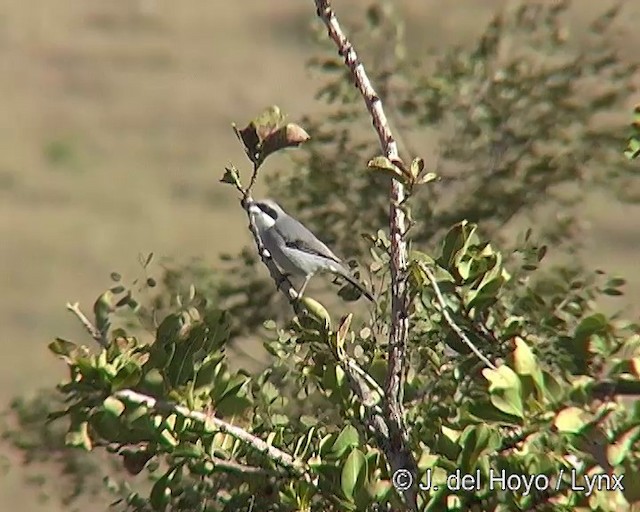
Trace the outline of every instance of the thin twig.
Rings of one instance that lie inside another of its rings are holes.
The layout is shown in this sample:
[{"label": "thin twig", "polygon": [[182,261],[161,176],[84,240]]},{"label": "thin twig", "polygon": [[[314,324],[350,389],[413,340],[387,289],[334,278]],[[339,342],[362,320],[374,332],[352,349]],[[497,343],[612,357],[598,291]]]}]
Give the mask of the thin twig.
[{"label": "thin twig", "polygon": [[253,188],[256,182],[258,174],[259,167],[255,162],[254,164],[252,174],[250,179],[250,183],[246,190],[246,195],[250,195]]},{"label": "thin twig", "polygon": [[81,310],[78,302],[72,303],[67,303],[66,308],[70,311],[77,317],[94,340],[104,348],[107,348],[108,343],[104,335],[87,317]]},{"label": "thin twig", "polygon": [[347,361],[347,365],[351,368],[365,380],[370,388],[379,395],[380,399],[384,397],[384,391],[371,375],[361,368],[354,359],[348,357]]},{"label": "thin twig", "polygon": [[640,396],[640,380],[615,379],[617,380],[603,380],[595,383],[589,389],[591,393],[595,398],[602,399],[609,399],[615,395],[628,396]]},{"label": "thin twig", "polygon": [[[416,464],[413,455],[408,448],[408,435],[404,420],[403,399],[406,376],[406,355],[409,321],[408,317],[409,297],[407,290],[407,248],[403,235],[405,231],[405,212],[399,207],[405,201],[405,188],[398,180],[391,180],[390,203],[391,306],[392,312],[388,356],[389,364],[384,389],[389,418],[390,446],[383,447],[393,472],[398,469],[415,470]],[[351,73],[355,85],[361,93],[369,112],[384,155],[403,169],[404,165],[399,157],[397,144],[392,134],[380,99],[373,87],[362,64],[359,60],[354,48],[343,32],[331,6],[329,0],[314,0],[318,15],[327,28],[329,37],[333,40]],[[408,506],[413,510],[417,510],[417,498],[414,488],[404,493]]]},{"label": "thin twig", "polygon": [[307,481],[312,482],[306,464],[287,453],[271,445],[241,428],[201,411],[195,411],[178,404],[166,401],[161,401],[149,396],[127,389],[116,391],[113,396],[128,402],[143,405],[160,413],[165,412],[175,413],[206,425],[211,425],[221,432],[229,435],[251,446],[256,450],[269,458],[280,466],[285,468],[295,474],[304,477]]},{"label": "thin twig", "polygon": [[206,457],[217,467],[234,472],[252,475],[269,476],[275,474],[272,472],[260,467],[251,466],[211,456],[212,457]]},{"label": "thin twig", "polygon": [[437,300],[440,306],[442,314],[449,326],[458,336],[486,366],[494,370],[497,369],[495,365],[488,360],[482,353],[470,340],[461,328],[454,321],[449,312],[446,302],[438,285],[435,276],[427,266],[421,265],[422,269],[425,273],[430,282],[433,289],[436,295]]}]

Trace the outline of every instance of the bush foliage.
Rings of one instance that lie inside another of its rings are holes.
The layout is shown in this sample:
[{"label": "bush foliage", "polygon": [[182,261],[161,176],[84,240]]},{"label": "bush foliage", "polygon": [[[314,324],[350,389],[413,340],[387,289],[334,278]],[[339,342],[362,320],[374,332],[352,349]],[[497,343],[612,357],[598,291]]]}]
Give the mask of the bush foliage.
[{"label": "bush foliage", "polygon": [[[213,273],[201,261],[172,268],[154,281],[151,256],[142,258],[145,276],[129,286],[119,277],[94,305],[95,347],[56,338],[49,347],[69,368],[69,378],[58,387],[60,411],[51,411],[50,420],[69,422],[63,437],[67,446],[92,452],[101,448],[114,455],[124,469],[106,480],[120,510],[276,510],[402,510],[406,505],[400,488],[409,482],[417,492],[419,510],[622,510],[640,502],[640,405],[624,397],[640,394],[640,325],[598,310],[599,298],[621,295],[624,279],[585,269],[575,259],[566,266],[542,265],[548,251],[575,253],[580,244],[579,204],[586,191],[599,186],[619,199],[632,200],[633,164],[622,157],[625,133],[599,123],[598,114],[619,107],[627,97],[635,67],[622,61],[613,50],[607,34],[619,11],[608,11],[591,25],[591,38],[579,52],[569,44],[562,18],[568,2],[551,6],[526,3],[514,12],[497,14],[472,48],[457,48],[436,59],[433,71],[407,57],[400,40],[402,22],[382,4],[371,7],[363,33],[373,50],[395,39],[394,51],[372,76],[403,131],[438,130],[442,149],[437,168],[428,168],[407,140],[404,148],[414,158],[408,177],[380,155],[359,131],[367,116],[342,62],[322,57],[312,60],[313,68],[332,77],[317,95],[331,106],[325,118],[300,122],[313,138],[288,145],[289,128],[273,108],[252,121],[256,134],[282,130],[286,138],[270,147],[263,137],[259,179],[266,179],[271,193],[339,253],[356,256],[378,299],[367,315],[339,315],[335,302],[295,316],[276,297],[275,286],[257,266],[254,247],[225,259]],[[382,446],[366,426],[368,417],[383,406],[390,322],[388,211],[388,180],[403,179],[411,195],[404,206],[411,221],[408,282],[411,305],[404,407],[409,449],[416,461],[415,471],[391,474]],[[236,368],[224,348],[251,335],[263,339],[266,366],[256,373]],[[555,221],[510,239],[503,228],[518,216],[531,224],[544,203],[556,209]],[[348,369],[358,368],[373,391],[370,401],[362,401],[353,390]],[[284,146],[303,144],[289,154],[297,163],[295,173],[272,172]],[[22,449],[30,446],[19,426],[7,436]],[[249,174],[229,167],[222,181],[232,184]],[[476,484],[454,489],[456,473],[473,476]],[[36,441],[52,434],[36,421]],[[17,424],[30,427],[32,416],[21,413]],[[593,82],[611,83],[610,87],[586,89]],[[149,486],[132,478],[144,471]]]}]

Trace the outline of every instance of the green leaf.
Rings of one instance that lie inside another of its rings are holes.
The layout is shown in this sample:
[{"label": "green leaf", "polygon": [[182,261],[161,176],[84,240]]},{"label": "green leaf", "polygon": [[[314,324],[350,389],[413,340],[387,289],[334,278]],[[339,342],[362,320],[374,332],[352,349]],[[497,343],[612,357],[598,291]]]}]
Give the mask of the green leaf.
[{"label": "green leaf", "polygon": [[294,458],[300,458],[305,457],[310,446],[316,430],[315,428],[310,428],[305,435],[300,437],[297,443],[293,454]]},{"label": "green leaf", "polygon": [[624,151],[624,154],[627,159],[632,160],[638,158],[640,155],[640,137],[633,136],[635,137],[630,137],[627,141],[627,145]]},{"label": "green leaf", "polygon": [[136,421],[142,418],[146,418],[149,412],[148,406],[143,405],[135,406],[130,410],[126,413],[124,417],[124,421],[129,425],[133,425]]},{"label": "green leaf", "polygon": [[623,461],[632,456],[634,449],[634,447],[640,437],[640,426],[635,426],[625,432],[617,438],[615,442],[609,445],[607,449],[607,459],[612,466],[617,466],[623,463]]},{"label": "green leaf", "polygon": [[547,253],[548,247],[545,245],[543,245],[537,249],[536,258],[538,262],[541,262],[544,258]]},{"label": "green leaf", "polygon": [[516,373],[523,376],[530,376],[535,383],[539,391],[544,391],[544,378],[537,360],[531,349],[523,339],[519,337],[515,337],[515,343],[516,347],[512,355],[513,363],[513,367]]},{"label": "green leaf", "polygon": [[463,413],[466,408],[466,413],[465,417],[468,415],[473,421],[483,421],[488,423],[501,424],[515,424],[519,423],[518,418],[503,412],[492,406],[492,402],[489,400],[482,400],[478,399],[470,403],[463,408]]},{"label": "green leaf", "polygon": [[[317,327],[322,329],[327,330],[331,327],[331,318],[329,313],[325,307],[319,302],[310,297],[302,296],[301,302],[307,313],[308,319],[317,322]],[[312,324],[310,327],[314,327]]]},{"label": "green leaf", "polygon": [[586,373],[591,355],[589,349],[589,342],[592,337],[597,334],[604,334],[608,328],[608,322],[606,317],[602,314],[598,313],[584,318],[576,328],[571,344],[574,357],[574,363],[579,373]]},{"label": "green leaf", "polygon": [[632,134],[629,138],[627,142],[627,146],[624,152],[625,157],[630,160],[640,157],[640,105],[637,105],[634,110],[634,116],[633,121],[631,125],[632,130]]},{"label": "green leaf", "polygon": [[218,309],[212,309],[207,311],[204,317],[204,322],[209,331],[205,334],[207,335],[208,343],[203,347],[207,353],[211,353],[216,350],[224,346],[227,341],[229,340],[231,328],[231,320],[230,316],[226,311]]},{"label": "green leaf", "polygon": [[617,288],[623,286],[627,283],[626,279],[619,277],[613,277],[607,281],[607,286],[610,287]]},{"label": "green leaf", "polygon": [[367,164],[368,169],[374,171],[383,173],[388,175],[392,178],[397,179],[404,180],[405,175],[401,169],[392,162],[385,156],[377,156],[369,161]]},{"label": "green leaf", "polygon": [[60,356],[64,356],[65,358],[69,358],[73,352],[77,349],[77,345],[61,338],[57,338],[52,342],[48,346],[49,350],[54,354]]},{"label": "green leaf", "polygon": [[103,402],[103,409],[108,413],[118,418],[124,411],[125,407],[124,403],[119,400],[111,396],[106,398]]},{"label": "green leaf", "polygon": [[600,334],[605,332],[608,326],[607,318],[602,314],[598,313],[584,318],[577,327],[573,338],[583,340],[594,334]]},{"label": "green leaf", "polygon": [[348,449],[359,446],[359,434],[355,427],[349,424],[341,431],[333,445],[332,450],[332,454],[339,459]]},{"label": "green leaf", "polygon": [[134,363],[130,362],[121,368],[113,379],[111,385],[112,392],[124,389],[135,387],[140,381],[142,377],[142,369]]},{"label": "green leaf", "polygon": [[499,439],[492,439],[494,432],[485,424],[467,426],[460,437],[458,444],[463,448],[457,460],[459,468],[464,472],[469,473],[475,469],[476,463],[484,451],[492,451],[499,446]]},{"label": "green leaf", "polygon": [[387,480],[375,479],[369,483],[368,488],[369,495],[373,497],[376,503],[382,503],[386,501],[389,497],[392,490],[393,490],[393,486],[391,482]]},{"label": "green leaf", "polygon": [[521,375],[534,375],[540,371],[536,358],[530,348],[522,338],[516,336],[515,341],[515,349],[512,355],[513,359],[513,364],[515,372]]},{"label": "green leaf", "polygon": [[544,390],[544,394],[546,399],[552,403],[557,403],[563,399],[563,395],[564,389],[562,385],[554,375],[548,372],[543,372]]},{"label": "green leaf", "polygon": [[92,429],[96,432],[99,437],[104,440],[110,442],[123,442],[123,430],[121,427],[120,420],[114,415],[103,410],[99,410],[92,414],[90,420]]},{"label": "green leaf", "polygon": [[225,391],[224,389],[223,398],[228,397],[232,399],[239,398],[244,395],[246,387],[250,381],[250,378],[246,375],[242,373],[233,376],[229,379]]},{"label": "green leaf", "polygon": [[289,416],[288,416],[284,414],[273,414],[270,419],[271,419],[271,423],[276,427],[283,427],[289,424],[291,420],[290,420]]},{"label": "green leaf", "polygon": [[139,255],[141,266],[145,269],[149,266],[152,260],[153,260],[154,254],[155,253],[151,252],[147,255],[145,257],[143,253]]},{"label": "green leaf", "polygon": [[586,412],[577,407],[566,407],[558,412],[554,420],[554,425],[560,433],[579,433],[585,426],[588,422],[585,418]]},{"label": "green leaf", "polygon": [[628,503],[633,504],[640,502],[640,485],[629,485],[628,482],[636,482],[640,481],[640,469],[637,464],[627,458],[620,472],[625,475],[624,480],[625,484],[622,492]]},{"label": "green leaf", "polygon": [[222,361],[223,357],[221,353],[214,356],[208,356],[206,359],[197,371],[194,386],[194,391],[199,392],[205,390],[209,390],[216,384],[216,380],[225,366]]},{"label": "green leaf", "polygon": [[493,304],[497,301],[499,293],[504,283],[504,279],[500,276],[483,285],[476,291],[467,295],[468,305],[468,309],[476,309],[477,311],[485,309]]},{"label": "green leaf", "polygon": [[214,463],[208,460],[200,460],[198,461],[191,461],[188,466],[190,471],[191,472],[196,475],[209,476],[214,472],[215,468]]},{"label": "green leaf", "polygon": [[366,461],[363,453],[355,447],[350,453],[344,465],[341,476],[341,488],[344,495],[347,499],[352,500],[354,496],[354,492],[358,484],[362,485],[363,478],[361,478],[361,473],[363,476],[363,470]]},{"label": "green leaf", "polygon": [[175,437],[168,429],[163,429],[160,433],[158,440],[160,444],[167,448],[174,448],[178,445],[179,441]]},{"label": "green leaf", "polygon": [[113,293],[109,290],[98,297],[94,304],[93,308],[95,317],[95,326],[99,332],[104,333],[106,332],[109,326],[109,315],[114,311],[113,298]]},{"label": "green leaf", "polygon": [[234,416],[241,415],[253,406],[253,401],[249,398],[245,396],[231,395],[226,395],[223,399],[216,403],[215,408],[217,412],[223,416]]},{"label": "green leaf", "polygon": [[164,379],[161,372],[158,368],[152,368],[144,374],[141,384],[144,392],[150,393],[154,396],[161,396],[164,392]]},{"label": "green leaf", "polygon": [[262,385],[260,389],[260,393],[266,403],[271,404],[280,397],[280,392],[272,382],[268,381]]},{"label": "green leaf", "polygon": [[516,373],[506,365],[502,365],[496,370],[485,368],[482,372],[485,377],[489,382],[490,399],[493,405],[501,411],[519,418],[524,418],[524,413],[521,395],[521,382]]},{"label": "green leaf", "polygon": [[449,428],[445,426],[441,426],[441,433],[436,436],[436,442],[435,446],[436,452],[451,460],[456,460],[459,456],[461,450],[458,441],[460,437],[460,432]]},{"label": "green leaf", "polygon": [[324,436],[320,441],[318,445],[318,452],[320,456],[325,456],[333,452],[333,447],[337,438],[337,435],[333,433]]},{"label": "green leaf", "polygon": [[87,381],[91,382],[95,380],[100,378],[100,372],[95,368],[94,363],[95,358],[83,357],[78,357],[73,361],[80,372]]},{"label": "green leaf", "polygon": [[70,411],[70,409],[64,409],[66,410],[61,410],[49,412],[47,415],[46,422],[48,424],[52,422],[57,421],[56,420],[69,415]]},{"label": "green leaf", "polygon": [[410,165],[410,170],[412,178],[415,180],[424,169],[424,161],[421,157],[417,157],[415,158],[414,158]]},{"label": "green leaf", "polygon": [[199,458],[203,457],[205,453],[203,449],[200,445],[193,443],[183,442],[176,447],[172,452],[172,456],[176,457],[193,458]]},{"label": "green leaf", "polygon": [[92,448],[92,441],[89,435],[88,426],[88,421],[82,421],[72,430],[67,433],[65,437],[65,444],[69,446],[80,447],[89,452]]},{"label": "green leaf", "polygon": [[366,13],[366,17],[369,24],[370,28],[376,28],[380,26],[385,16],[381,9],[381,6],[375,4],[368,7]]},{"label": "green leaf", "polygon": [[230,167],[225,167],[225,171],[222,177],[219,182],[234,185],[240,185],[240,180],[239,171],[233,166],[228,166]]},{"label": "green leaf", "polygon": [[419,179],[418,179],[416,183],[420,185],[426,184],[434,181],[438,179],[438,175],[436,173],[432,172],[428,172],[423,176]]},{"label": "green leaf", "polygon": [[286,117],[277,105],[272,105],[265,109],[253,119],[251,123],[254,126],[259,139],[261,143],[270,135],[279,129],[284,123]]},{"label": "green leaf", "polygon": [[170,485],[173,474],[173,470],[171,470],[156,481],[151,490],[149,500],[155,512],[164,512],[170,501],[171,493]]},{"label": "green leaf", "polygon": [[437,260],[438,264],[450,272],[457,272],[457,265],[460,263],[462,256],[466,254],[470,246],[479,242],[476,233],[477,226],[465,220],[453,226],[445,236],[442,248],[441,256]]},{"label": "green leaf", "polygon": [[[467,281],[471,275],[471,270],[474,263],[474,259],[469,259],[460,262],[457,266],[456,269],[463,282],[464,281]],[[473,298],[478,292],[477,290],[470,290]],[[467,298],[467,302],[472,299]]]}]

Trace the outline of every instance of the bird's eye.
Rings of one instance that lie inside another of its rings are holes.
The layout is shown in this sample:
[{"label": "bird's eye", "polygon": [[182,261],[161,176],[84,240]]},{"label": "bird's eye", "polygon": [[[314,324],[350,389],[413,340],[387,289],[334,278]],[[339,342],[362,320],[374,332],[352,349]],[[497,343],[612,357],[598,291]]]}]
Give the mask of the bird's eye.
[{"label": "bird's eye", "polygon": [[278,216],[277,212],[272,208],[269,206],[265,204],[259,204],[260,209],[266,214],[273,219],[276,220]]}]

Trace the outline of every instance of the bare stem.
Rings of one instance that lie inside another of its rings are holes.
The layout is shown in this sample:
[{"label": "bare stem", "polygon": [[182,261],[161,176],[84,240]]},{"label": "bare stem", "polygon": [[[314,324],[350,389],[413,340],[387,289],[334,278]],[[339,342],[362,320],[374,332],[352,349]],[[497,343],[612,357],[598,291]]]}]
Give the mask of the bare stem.
[{"label": "bare stem", "polygon": [[66,308],[74,314],[79,320],[94,340],[104,348],[108,346],[107,340],[106,340],[104,335],[100,331],[87,317],[81,310],[78,302],[72,303],[67,303]]},{"label": "bare stem", "polygon": [[250,180],[249,186],[247,187],[246,194],[249,195],[255,184],[257,179],[259,167],[258,165],[254,163],[252,174]]},{"label": "bare stem", "polygon": [[471,341],[461,328],[456,324],[450,314],[445,300],[434,275],[429,268],[423,265],[422,268],[430,282],[435,292],[437,300],[440,306],[441,312],[446,321],[449,326],[456,334],[472,351],[487,367],[495,370],[496,366],[488,360],[476,346]]},{"label": "bare stem", "polygon": [[[392,180],[390,195],[390,236],[392,312],[389,346],[389,365],[385,383],[385,394],[389,425],[390,445],[384,450],[393,471],[401,469],[414,470],[416,463],[408,447],[408,435],[404,422],[403,398],[406,375],[406,351],[409,325],[408,320],[409,298],[407,291],[406,271],[407,267],[407,249],[404,237],[406,220],[404,212],[400,207],[406,196],[404,186],[396,180]],[[360,92],[368,109],[384,155],[393,162],[404,168],[398,153],[397,144],[391,132],[380,98],[375,91],[353,46],[344,34],[331,6],[329,0],[314,0],[318,15],[327,28],[329,37],[333,40],[351,73],[354,83]],[[413,510],[417,509],[415,492],[410,490],[404,494],[408,506]]]},{"label": "bare stem", "polygon": [[158,412],[171,412],[207,425],[211,425],[219,431],[227,434],[251,446],[280,466],[305,479],[311,481],[308,469],[303,461],[295,459],[289,454],[271,445],[241,428],[201,411],[195,411],[178,404],[166,401],[161,401],[149,396],[127,389],[116,391],[113,396],[128,402],[143,405]]},{"label": "bare stem", "polygon": [[384,396],[384,391],[375,380],[374,378],[370,376],[367,372],[360,367],[354,359],[348,358],[345,364],[350,368],[364,380],[372,391],[378,394],[381,400]]},{"label": "bare stem", "polygon": [[232,461],[227,460],[216,457],[208,457],[209,459],[215,466],[228,471],[250,475],[270,476],[273,473],[261,467],[250,466]]}]

